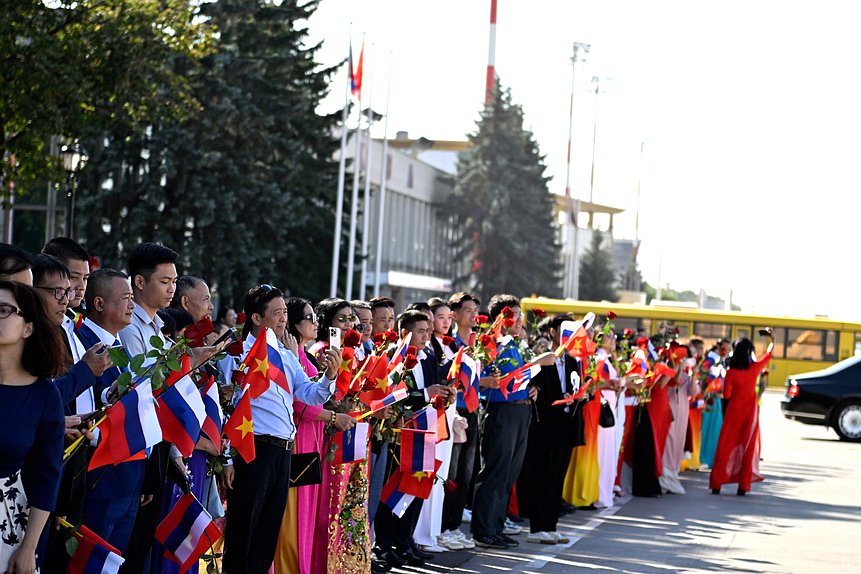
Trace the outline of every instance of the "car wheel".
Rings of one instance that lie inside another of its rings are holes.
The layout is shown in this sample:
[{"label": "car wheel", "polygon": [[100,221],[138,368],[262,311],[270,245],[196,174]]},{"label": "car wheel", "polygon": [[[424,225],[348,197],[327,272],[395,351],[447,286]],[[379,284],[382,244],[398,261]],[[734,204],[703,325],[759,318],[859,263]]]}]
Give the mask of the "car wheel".
[{"label": "car wheel", "polygon": [[861,403],[857,402],[849,402],[838,405],[833,418],[833,427],[841,440],[856,442],[861,442]]}]

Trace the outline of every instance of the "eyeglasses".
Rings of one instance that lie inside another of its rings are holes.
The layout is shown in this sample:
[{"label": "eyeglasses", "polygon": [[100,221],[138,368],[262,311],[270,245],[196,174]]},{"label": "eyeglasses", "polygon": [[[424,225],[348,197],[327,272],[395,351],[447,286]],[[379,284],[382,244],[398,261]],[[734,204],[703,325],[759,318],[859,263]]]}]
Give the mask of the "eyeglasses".
[{"label": "eyeglasses", "polygon": [[317,318],[314,312],[309,314],[303,315],[302,320],[305,321],[309,321],[316,324],[317,322]]},{"label": "eyeglasses", "polygon": [[61,301],[65,299],[71,300],[75,293],[75,289],[71,288],[47,287],[36,286],[36,288],[52,292],[54,297],[57,301]]},{"label": "eyeglasses", "polygon": [[0,304],[0,319],[5,319],[14,314],[24,317],[23,312],[17,307],[13,305],[9,304]]},{"label": "eyeglasses", "polygon": [[348,322],[354,322],[358,320],[358,317],[355,315],[342,315],[336,316],[333,320],[333,322],[345,323]]},{"label": "eyeglasses", "polygon": [[260,284],[257,288],[259,289],[257,290],[262,290],[263,292],[267,292],[271,291],[275,289],[275,287],[269,284]]}]

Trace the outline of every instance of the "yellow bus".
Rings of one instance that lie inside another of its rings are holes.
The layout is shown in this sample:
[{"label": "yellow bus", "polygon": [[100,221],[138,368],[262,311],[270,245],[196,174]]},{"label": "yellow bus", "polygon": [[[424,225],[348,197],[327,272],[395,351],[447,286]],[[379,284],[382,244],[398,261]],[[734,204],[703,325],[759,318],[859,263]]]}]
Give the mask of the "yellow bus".
[{"label": "yellow bus", "polygon": [[630,328],[641,336],[656,334],[662,324],[673,325],[679,329],[679,340],[684,341],[696,337],[704,341],[707,349],[722,337],[732,341],[740,337],[751,338],[758,352],[762,353],[767,345],[765,338],[758,334],[759,328],[772,327],[775,339],[774,358],[769,367],[769,386],[783,386],[788,376],[821,369],[861,352],[861,323],[852,323],[824,318],[804,318],[757,315],[731,311],[720,311],[685,307],[683,303],[669,302],[662,305],[641,305],[567,300],[531,297],[521,299],[521,308],[525,311],[539,308],[549,313],[572,313],[579,317],[592,310],[599,318],[611,310],[617,314],[614,324],[618,332]]}]

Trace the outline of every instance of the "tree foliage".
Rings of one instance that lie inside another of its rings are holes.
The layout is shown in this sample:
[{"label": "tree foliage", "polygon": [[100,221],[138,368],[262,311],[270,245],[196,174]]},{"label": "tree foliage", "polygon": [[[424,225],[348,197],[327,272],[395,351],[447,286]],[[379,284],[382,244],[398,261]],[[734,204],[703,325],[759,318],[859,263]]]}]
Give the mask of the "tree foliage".
[{"label": "tree foliage", "polygon": [[593,232],[590,245],[583,255],[580,264],[579,288],[578,299],[589,301],[607,301],[614,302],[619,299],[616,291],[617,279],[613,260],[612,241],[608,247],[604,247],[604,235],[596,228]]},{"label": "tree foliage", "polygon": [[448,212],[456,214],[455,222],[466,239],[454,245],[457,261],[467,263],[468,274],[457,279],[461,286],[477,291],[484,302],[494,293],[505,292],[520,296],[538,293],[547,296],[559,296],[559,252],[553,219],[553,198],[547,187],[549,178],[544,175],[546,168],[533,134],[523,127],[523,112],[520,106],[513,103],[510,92],[497,83],[491,103],[483,111],[475,132],[469,135],[471,149],[459,158],[453,193],[448,202]]}]

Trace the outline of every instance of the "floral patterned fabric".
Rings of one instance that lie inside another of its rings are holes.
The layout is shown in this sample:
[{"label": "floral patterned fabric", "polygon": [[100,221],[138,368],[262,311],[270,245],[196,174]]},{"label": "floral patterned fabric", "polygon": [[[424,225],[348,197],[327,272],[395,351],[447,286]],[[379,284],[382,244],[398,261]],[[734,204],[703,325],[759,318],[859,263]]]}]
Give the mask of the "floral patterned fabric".
[{"label": "floral patterned fabric", "polygon": [[30,508],[23,486],[19,471],[6,478],[0,478],[0,525],[0,572],[6,572],[9,560],[22,542],[28,521]]}]

